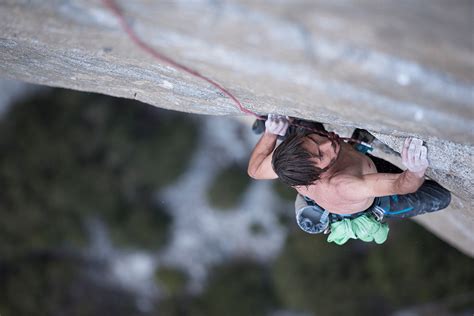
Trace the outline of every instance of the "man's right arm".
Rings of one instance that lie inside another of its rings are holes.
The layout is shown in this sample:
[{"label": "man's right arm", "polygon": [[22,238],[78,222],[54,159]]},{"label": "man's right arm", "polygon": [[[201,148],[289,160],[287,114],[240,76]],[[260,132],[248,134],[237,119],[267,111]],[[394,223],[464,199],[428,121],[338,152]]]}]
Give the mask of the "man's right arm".
[{"label": "man's right arm", "polygon": [[271,133],[265,132],[260,139],[254,149],[249,160],[248,171],[249,176],[255,179],[274,179],[278,178],[272,167],[271,162],[273,150],[275,149],[277,139],[277,135]]},{"label": "man's right arm", "polygon": [[265,123],[266,130],[256,145],[249,160],[248,171],[249,176],[255,179],[274,179],[278,178],[277,174],[273,171],[272,164],[272,155],[276,145],[278,135],[284,136],[289,125],[288,118],[280,115],[269,114],[266,122]]}]

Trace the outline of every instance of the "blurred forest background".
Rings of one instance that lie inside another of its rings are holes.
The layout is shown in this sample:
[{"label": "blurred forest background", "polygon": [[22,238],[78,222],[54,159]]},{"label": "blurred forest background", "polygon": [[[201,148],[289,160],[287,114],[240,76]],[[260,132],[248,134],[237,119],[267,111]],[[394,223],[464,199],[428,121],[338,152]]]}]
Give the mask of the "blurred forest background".
[{"label": "blurred forest background", "polygon": [[[261,198],[276,200],[279,206],[271,210],[277,218],[281,247],[275,255],[259,259],[243,251],[226,257],[209,269],[200,287],[189,288],[189,274],[183,267],[156,263],[162,252],[167,247],[176,224],[172,205],[159,198],[159,192],[176,185],[176,179],[189,172],[194,153],[199,148],[205,120],[212,127],[217,118],[195,116],[162,110],[134,101],[59,89],[46,89],[8,107],[0,122],[0,310],[1,316],[44,315],[237,315],[379,315],[412,313],[423,315],[472,315],[474,311],[474,261],[459,252],[411,221],[392,222],[388,241],[382,246],[353,241],[342,247],[327,243],[324,236],[312,236],[300,231],[294,223],[293,206],[294,193],[277,182],[270,183],[272,195]],[[216,172],[212,185],[206,188],[206,199],[217,213],[245,213],[241,206],[242,198],[253,184],[246,174],[246,158],[251,152],[246,152]],[[152,270],[141,280],[118,282],[110,271],[120,266],[126,275],[133,270]],[[110,256],[120,257],[125,252],[151,259],[110,266]],[[256,221],[249,225],[249,233],[265,241],[270,229]],[[243,124],[237,139],[249,131]],[[184,201],[191,193],[179,188]],[[226,236],[214,236],[224,244]],[[222,126],[216,123],[216,135]],[[216,249],[208,247],[209,256]],[[140,283],[149,284],[144,290]]]}]

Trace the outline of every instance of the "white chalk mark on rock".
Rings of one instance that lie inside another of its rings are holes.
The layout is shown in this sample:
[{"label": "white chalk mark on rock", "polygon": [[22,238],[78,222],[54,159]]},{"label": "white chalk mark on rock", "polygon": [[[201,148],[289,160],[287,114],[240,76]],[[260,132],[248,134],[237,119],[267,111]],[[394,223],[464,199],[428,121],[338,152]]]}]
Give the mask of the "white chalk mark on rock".
[{"label": "white chalk mark on rock", "polygon": [[411,83],[411,79],[407,74],[403,73],[399,73],[396,79],[398,84],[402,86],[406,86],[410,84]]},{"label": "white chalk mark on rock", "polygon": [[424,116],[424,114],[423,110],[417,110],[415,113],[414,117],[416,121],[419,121],[423,120]]},{"label": "white chalk mark on rock", "polygon": [[171,90],[174,87],[173,84],[166,80],[165,79],[162,83],[158,84],[161,87],[165,89]]}]

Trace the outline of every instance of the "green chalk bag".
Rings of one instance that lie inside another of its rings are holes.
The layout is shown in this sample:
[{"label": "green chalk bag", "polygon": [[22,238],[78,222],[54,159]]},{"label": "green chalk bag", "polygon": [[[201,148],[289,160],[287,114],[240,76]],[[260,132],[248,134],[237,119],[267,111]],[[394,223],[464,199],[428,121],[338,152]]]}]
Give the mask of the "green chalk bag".
[{"label": "green chalk bag", "polygon": [[339,245],[346,243],[350,239],[359,239],[365,242],[374,242],[378,244],[381,244],[385,242],[387,238],[389,230],[388,224],[377,221],[373,216],[364,214],[353,219],[349,219],[349,218],[330,223],[330,233],[327,239],[328,242],[333,242]]}]

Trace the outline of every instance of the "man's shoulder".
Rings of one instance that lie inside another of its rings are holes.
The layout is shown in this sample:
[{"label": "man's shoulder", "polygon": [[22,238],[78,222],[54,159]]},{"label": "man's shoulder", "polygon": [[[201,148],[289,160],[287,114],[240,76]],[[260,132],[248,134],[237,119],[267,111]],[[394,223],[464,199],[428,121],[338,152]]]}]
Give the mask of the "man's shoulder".
[{"label": "man's shoulder", "polygon": [[361,181],[363,177],[355,175],[349,173],[345,173],[337,173],[325,178],[321,178],[307,188],[309,191],[321,193],[328,193],[333,192],[337,193],[339,189],[344,189],[344,187],[352,185]]},{"label": "man's shoulder", "polygon": [[354,176],[346,175],[340,175],[324,181],[320,181],[309,187],[305,195],[313,199],[317,204],[333,213],[342,214],[351,214],[365,209],[373,201],[368,201],[368,199],[357,196],[353,196],[346,193],[353,191],[353,187],[347,184],[354,184]]},{"label": "man's shoulder", "polygon": [[350,183],[354,180],[351,180],[350,176],[340,175],[336,175],[326,178],[320,179],[310,186],[308,187],[308,191],[319,196],[332,197],[336,197],[339,195],[339,191],[348,183]]},{"label": "man's shoulder", "polygon": [[350,174],[346,174],[333,175],[325,185],[325,190],[331,197],[339,199],[339,201],[346,203],[358,203],[367,199],[367,195],[361,194],[366,188],[364,180],[364,176]]},{"label": "man's shoulder", "polygon": [[359,182],[362,178],[362,176],[352,174],[348,173],[339,173],[333,175],[326,180],[323,185],[334,188],[335,187],[339,187],[352,184],[356,182]]}]

